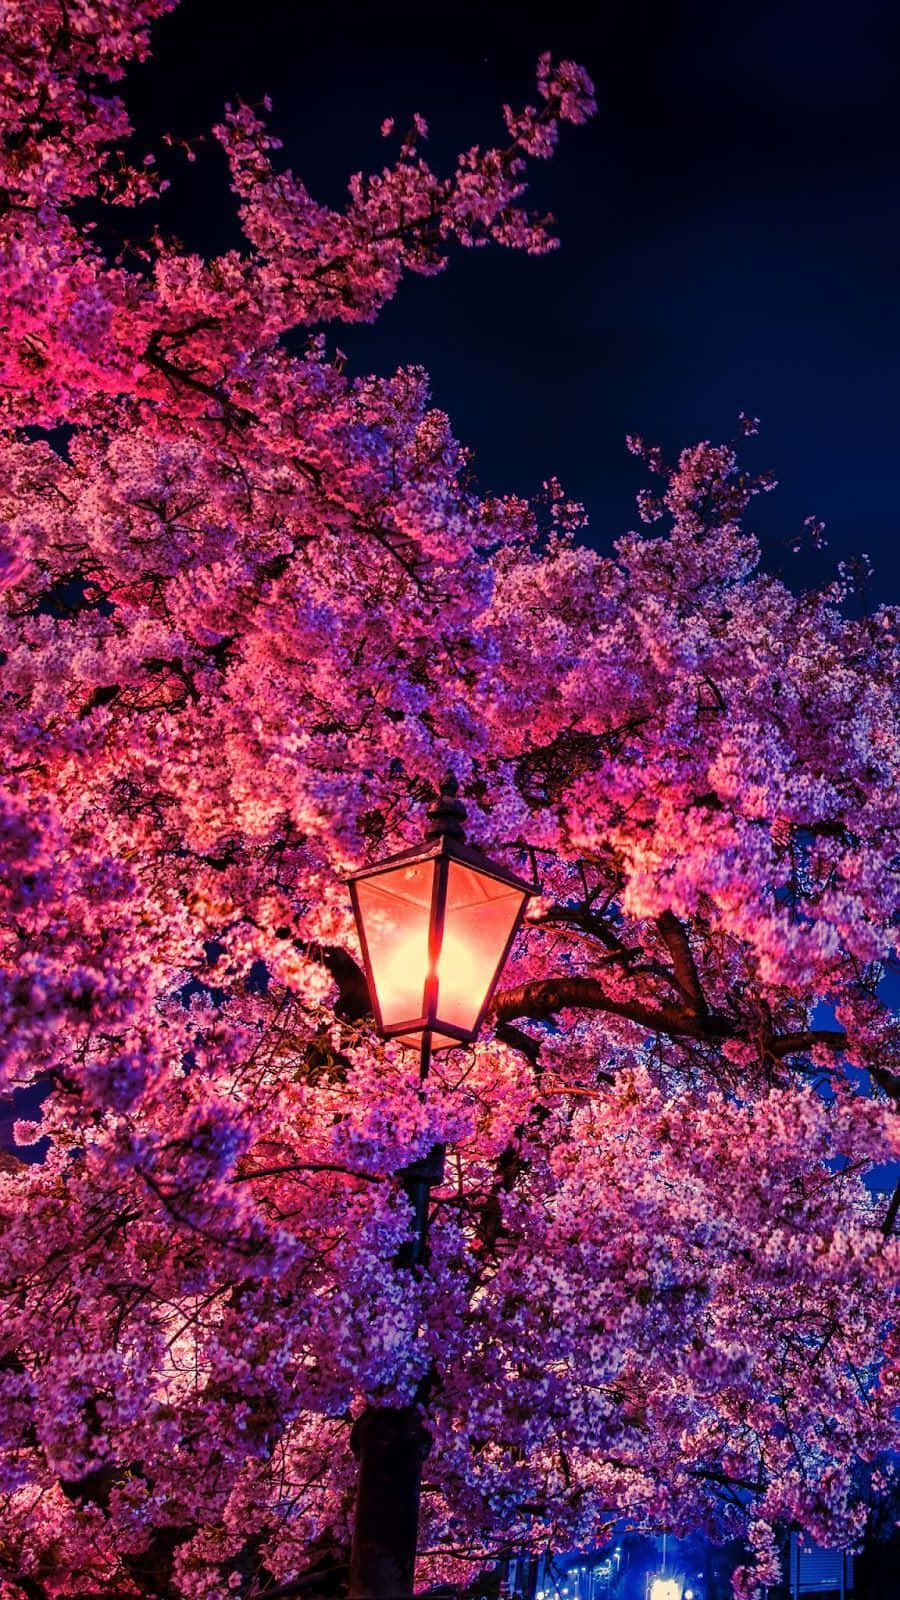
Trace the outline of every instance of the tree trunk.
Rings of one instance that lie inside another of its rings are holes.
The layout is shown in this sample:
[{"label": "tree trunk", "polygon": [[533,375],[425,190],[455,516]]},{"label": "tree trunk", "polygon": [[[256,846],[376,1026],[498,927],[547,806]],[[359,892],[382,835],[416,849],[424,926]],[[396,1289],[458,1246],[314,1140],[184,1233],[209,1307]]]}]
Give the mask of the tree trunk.
[{"label": "tree trunk", "polygon": [[368,1408],[360,1415],[351,1433],[351,1444],[360,1465],[350,1565],[349,1600],[405,1600],[413,1594],[422,1462],[428,1453],[430,1438],[416,1406],[397,1408]]}]

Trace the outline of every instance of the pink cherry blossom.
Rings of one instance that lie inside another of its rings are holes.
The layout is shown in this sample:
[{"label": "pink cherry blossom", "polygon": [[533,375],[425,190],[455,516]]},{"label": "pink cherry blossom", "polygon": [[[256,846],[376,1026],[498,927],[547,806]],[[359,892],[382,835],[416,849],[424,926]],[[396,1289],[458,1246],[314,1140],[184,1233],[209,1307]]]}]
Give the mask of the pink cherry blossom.
[{"label": "pink cherry blossom", "polygon": [[[547,225],[522,209],[528,158],[550,155],[561,122],[583,123],[594,102],[581,68],[540,58],[537,106],[504,111],[511,145],[466,151],[446,177],[424,163],[420,117],[391,167],[352,180],[344,211],[319,204],[281,158],[276,113],[233,103],[218,125],[246,247],[208,260],[159,238],[138,266],[105,258],[75,201],[134,207],[157,192],[153,161],[126,161],[127,111],[110,89],[143,53],[161,0],[48,3],[7,4],[0,291],[8,334],[0,360],[0,635],[4,764],[0,794],[0,1015],[3,1092],[42,1087],[46,1097],[13,1124],[17,1150],[0,1168],[0,1594],[19,1597],[257,1596],[346,1558],[355,1474],[349,1427],[367,1404],[423,1404],[430,1436],[417,1583],[465,1582],[505,1549],[597,1543],[613,1517],[749,1540],[741,1592],[775,1579],[774,1529],[789,1521],[824,1543],[854,1543],[865,1521],[864,1479],[897,1444],[896,1211],[872,1190],[899,1150],[900,1037],[880,984],[895,938],[897,612],[844,616],[846,581],[799,595],[765,572],[745,513],[772,480],[748,476],[734,446],[699,442],[668,468],[657,448],[629,441],[659,479],[644,531],[602,556],[584,541],[585,510],[552,480],[535,503],[477,492],[463,447],[414,366],[380,378],[354,374],[318,330],[300,355],[287,331],[375,317],[409,273],[437,274],[457,243],[547,250]],[[420,1100],[411,1055],[373,1032],[344,878],[360,862],[412,842],[448,764],[463,782],[472,837],[542,882],[480,1042],[441,1057]],[[440,1140],[450,1147],[445,1180],[433,1197],[431,1262],[419,1276],[394,1264],[412,1221],[397,1171]],[[65,448],[40,437],[65,423]]]}]

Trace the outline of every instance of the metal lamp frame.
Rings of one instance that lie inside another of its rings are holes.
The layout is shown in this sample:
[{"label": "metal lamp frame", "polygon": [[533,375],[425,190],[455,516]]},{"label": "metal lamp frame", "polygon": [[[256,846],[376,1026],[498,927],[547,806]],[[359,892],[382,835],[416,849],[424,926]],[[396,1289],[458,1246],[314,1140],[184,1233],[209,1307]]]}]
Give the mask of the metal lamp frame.
[{"label": "metal lamp frame", "polygon": [[[421,1035],[424,1049],[428,1047],[434,1032],[465,1045],[476,1039],[492,999],[499,976],[522,922],[528,901],[536,892],[536,885],[508,871],[465,842],[462,825],[466,810],[457,798],[458,785],[452,772],[443,780],[438,800],[429,811],[428,835],[422,843],[359,869],[347,878],[361,945],[366,979],[379,1033],[386,1038],[409,1034]],[[357,886],[367,879],[376,878],[402,867],[433,863],[428,936],[429,968],[423,991],[423,1008],[420,1015],[388,1025],[384,1023]],[[438,966],[443,944],[450,866],[454,862],[521,894],[522,900],[507,938],[494,967],[475,1021],[469,1029],[441,1021],[439,1014],[439,989]]]},{"label": "metal lamp frame", "polygon": [[[528,900],[535,892],[534,886],[491,861],[478,850],[451,836],[442,835],[433,840],[383,859],[350,875],[348,882],[361,945],[365,972],[379,1032],[385,1038],[412,1033],[437,1032],[462,1044],[474,1041],[483,1023],[499,977],[522,921]],[[429,973],[423,990],[423,1010],[419,1016],[388,1025],[384,1025],[357,889],[357,883],[405,866],[416,866],[434,861],[428,935]],[[523,898],[506,941],[496,962],[480,1009],[472,1027],[467,1030],[442,1021],[438,1012],[438,965],[443,941],[450,862],[456,862],[521,894]]]}]

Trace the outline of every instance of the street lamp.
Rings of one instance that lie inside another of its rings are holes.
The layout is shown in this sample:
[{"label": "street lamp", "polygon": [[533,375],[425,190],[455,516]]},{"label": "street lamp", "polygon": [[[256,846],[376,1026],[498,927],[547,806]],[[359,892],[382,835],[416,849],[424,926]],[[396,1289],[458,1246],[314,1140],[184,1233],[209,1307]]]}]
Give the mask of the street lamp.
[{"label": "street lamp", "polygon": [[348,880],[359,934],[368,985],[380,1033],[422,1050],[422,1078],[426,1075],[431,1052],[471,1042],[477,1035],[533,887],[466,843],[462,825],[465,818],[455,777],[449,773],[442,783],[438,802],[429,809],[425,843],[356,871]]},{"label": "street lamp", "polygon": [[[533,887],[464,842],[465,809],[458,798],[458,783],[451,772],[443,780],[437,802],[430,808],[424,843],[354,872],[348,880],[371,1001],[381,1035],[420,1050],[420,1086],[428,1075],[432,1051],[447,1050],[476,1039]],[[431,1443],[418,1405],[367,1408],[355,1422],[350,1439],[359,1464],[348,1594],[368,1600],[402,1600],[412,1594],[418,1529],[421,1466]],[[417,1268],[425,1263],[428,1204],[431,1187],[443,1177],[444,1147],[439,1145],[401,1173],[415,1215],[414,1237],[397,1263]]]}]

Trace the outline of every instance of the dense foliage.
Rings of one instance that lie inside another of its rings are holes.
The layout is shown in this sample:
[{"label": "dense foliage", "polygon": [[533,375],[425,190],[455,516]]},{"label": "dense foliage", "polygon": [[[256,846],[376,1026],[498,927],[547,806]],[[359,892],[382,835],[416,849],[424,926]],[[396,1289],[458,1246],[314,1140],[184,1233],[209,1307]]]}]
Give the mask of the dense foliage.
[{"label": "dense foliage", "polygon": [[[540,60],[538,107],[506,112],[507,146],[467,151],[447,179],[424,163],[420,119],[383,173],[353,180],[345,212],[326,210],[278,162],[264,116],[237,104],[218,127],[247,243],[208,261],[163,238],[115,261],[95,241],[97,207],[152,202],[155,163],[133,156],[124,106],[108,92],[167,0],[14,0],[3,8],[0,157],[2,716],[0,940],[4,1091],[43,1082],[41,1121],[16,1126],[20,1148],[50,1135],[44,1158],[0,1173],[0,1595],[254,1597],[344,1561],[355,1474],[348,1428],[364,1403],[421,1400],[434,1439],[425,1474],[420,1582],[462,1581],[502,1546],[593,1543],[615,1513],[725,1536],[748,1530],[760,1577],[772,1576],[772,1525],[789,1520],[828,1544],[858,1537],[872,1468],[895,1443],[897,1241],[866,1176],[898,1151],[899,1035],[877,992],[892,938],[897,766],[895,613],[846,619],[844,583],[797,595],[765,572],[743,514],[757,489],[728,445],[687,449],[672,469],[636,440],[662,485],[641,511],[659,529],[626,535],[606,557],[581,541],[582,512],[552,483],[538,505],[482,494],[419,369],[376,380],[347,373],[320,331],[324,322],[373,318],[407,272],[438,273],[453,242],[548,249],[547,224],[521,210],[525,165],[593,111],[590,82],[574,64]],[[422,1104],[410,1053],[373,1035],[342,875],[365,859],[418,838],[425,806],[448,764],[463,782],[472,837],[517,869],[536,863],[543,883],[481,1044],[440,1057]],[[411,1217],[396,1171],[440,1138],[451,1146],[424,1275],[391,1267]],[[290,354],[283,335],[307,327],[306,353]]]}]

